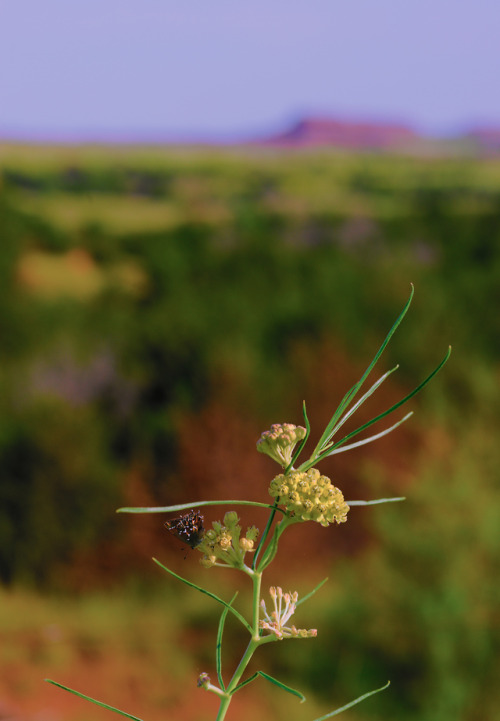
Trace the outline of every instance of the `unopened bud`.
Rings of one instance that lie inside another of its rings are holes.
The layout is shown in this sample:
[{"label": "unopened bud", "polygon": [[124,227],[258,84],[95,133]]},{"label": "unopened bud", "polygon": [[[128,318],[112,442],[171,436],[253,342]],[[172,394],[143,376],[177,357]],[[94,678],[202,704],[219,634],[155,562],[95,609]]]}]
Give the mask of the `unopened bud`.
[{"label": "unopened bud", "polygon": [[204,672],[200,674],[198,678],[197,685],[199,688],[203,688],[208,689],[208,687],[210,683],[210,678],[208,674]]},{"label": "unopened bud", "polygon": [[234,511],[227,511],[224,517],[224,525],[228,527],[229,528],[236,526],[238,524],[239,520],[238,514]]},{"label": "unopened bud", "polygon": [[247,538],[241,538],[239,542],[240,548],[245,552],[251,551],[252,550],[254,545],[254,541]]},{"label": "unopened bud", "polygon": [[254,526],[247,528],[246,537],[247,539],[255,542],[257,538],[259,531],[259,529]]}]

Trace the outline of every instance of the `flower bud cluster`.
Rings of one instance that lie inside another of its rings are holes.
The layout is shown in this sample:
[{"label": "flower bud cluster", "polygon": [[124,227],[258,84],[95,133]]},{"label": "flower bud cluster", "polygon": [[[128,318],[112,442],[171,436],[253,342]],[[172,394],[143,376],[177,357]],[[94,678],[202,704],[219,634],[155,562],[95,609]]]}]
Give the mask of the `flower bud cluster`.
[{"label": "flower bud cluster", "polygon": [[273,424],[270,430],[263,432],[257,444],[257,450],[268,455],[285,468],[291,463],[294,449],[297,443],[305,438],[306,434],[306,429],[300,426],[296,426],[288,423],[282,424]]},{"label": "flower bud cluster", "polygon": [[254,546],[259,530],[253,526],[248,529],[244,537],[241,537],[241,527],[239,523],[239,518],[236,512],[230,511],[225,514],[223,523],[217,521],[212,523],[213,527],[205,532],[201,541],[195,548],[204,554],[200,562],[204,567],[209,568],[215,565],[224,565],[237,568],[241,568],[244,564],[244,557],[247,552],[254,550]]},{"label": "flower bud cluster", "polygon": [[269,613],[267,611],[265,601],[261,600],[261,608],[263,612],[264,618],[259,621],[260,628],[276,635],[279,640],[292,637],[299,638],[315,637],[317,634],[317,629],[297,629],[294,625],[290,626],[286,625],[288,621],[295,611],[298,598],[298,592],[293,592],[283,593],[282,588],[278,587],[271,587],[269,590],[274,606],[274,610]]},{"label": "flower bud cluster", "polygon": [[291,471],[288,475],[281,474],[274,478],[270,486],[269,492],[272,497],[279,499],[280,504],[302,521],[314,520],[325,527],[334,522],[339,523],[345,522],[349,507],[345,501],[342,492],[332,484],[329,478],[320,474],[317,469],[312,468],[306,471]]}]

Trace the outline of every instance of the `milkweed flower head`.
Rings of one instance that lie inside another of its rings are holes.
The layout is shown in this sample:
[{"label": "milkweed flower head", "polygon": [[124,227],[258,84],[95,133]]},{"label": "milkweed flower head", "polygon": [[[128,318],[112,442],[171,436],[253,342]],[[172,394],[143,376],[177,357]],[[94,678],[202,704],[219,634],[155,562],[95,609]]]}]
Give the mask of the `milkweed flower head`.
[{"label": "milkweed flower head", "polygon": [[279,640],[292,637],[299,638],[315,637],[317,634],[317,629],[297,629],[294,625],[288,626],[287,623],[295,611],[298,598],[298,592],[289,592],[283,593],[282,587],[271,587],[269,591],[273,601],[274,609],[268,613],[264,599],[261,602],[261,609],[263,613],[263,617],[259,622],[259,627],[263,630],[275,635]]},{"label": "milkweed flower head", "polygon": [[225,514],[223,523],[216,521],[212,523],[212,528],[205,532],[201,541],[195,548],[204,554],[200,562],[204,567],[209,568],[215,565],[224,565],[241,569],[244,563],[244,557],[247,552],[254,550],[254,546],[259,530],[253,526],[248,528],[245,536],[241,537],[241,527],[239,523],[239,518],[236,512],[230,511]]},{"label": "milkweed flower head", "polygon": [[292,471],[286,475],[282,474],[276,476],[270,484],[269,493],[274,498],[299,520],[304,521],[315,521],[326,527],[331,523],[345,523],[349,509],[341,491],[332,484],[329,478],[323,475],[314,467],[306,471]]},{"label": "milkweed flower head", "polygon": [[297,426],[287,423],[281,424],[273,424],[269,430],[263,432],[257,444],[257,450],[268,455],[285,468],[291,463],[294,449],[297,443],[305,438],[306,434],[306,429],[301,426]]}]

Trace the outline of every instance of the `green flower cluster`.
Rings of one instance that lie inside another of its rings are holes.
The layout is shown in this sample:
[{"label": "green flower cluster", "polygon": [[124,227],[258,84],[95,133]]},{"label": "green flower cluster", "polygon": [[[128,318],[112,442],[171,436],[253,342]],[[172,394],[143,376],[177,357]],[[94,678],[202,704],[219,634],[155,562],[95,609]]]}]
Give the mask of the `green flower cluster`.
[{"label": "green flower cluster", "polygon": [[332,484],[329,478],[320,474],[317,469],[312,468],[306,471],[291,471],[288,475],[281,474],[274,478],[270,486],[269,492],[272,497],[279,499],[280,504],[302,521],[313,520],[325,527],[334,522],[339,523],[345,522],[349,507],[345,501],[342,492]]},{"label": "green flower cluster", "polygon": [[273,424],[270,430],[263,432],[257,444],[257,450],[268,455],[285,468],[291,463],[294,448],[297,443],[305,438],[306,434],[306,429],[301,426],[296,426],[288,422],[283,424]]},{"label": "green flower cluster", "polygon": [[244,565],[244,557],[246,553],[253,550],[258,533],[258,529],[253,526],[248,529],[245,536],[241,538],[241,527],[239,523],[239,518],[236,512],[230,511],[225,514],[223,524],[217,521],[212,523],[213,527],[205,532],[201,541],[195,548],[204,554],[200,562],[204,567],[209,568],[215,565],[223,565],[231,567],[240,568]]}]

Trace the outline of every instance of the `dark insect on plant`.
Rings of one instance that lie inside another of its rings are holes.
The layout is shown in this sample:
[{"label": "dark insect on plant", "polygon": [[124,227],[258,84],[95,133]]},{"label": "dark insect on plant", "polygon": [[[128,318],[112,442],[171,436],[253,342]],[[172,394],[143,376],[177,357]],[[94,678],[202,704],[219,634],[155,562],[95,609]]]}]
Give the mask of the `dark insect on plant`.
[{"label": "dark insect on plant", "polygon": [[203,522],[204,518],[199,510],[191,510],[189,512],[171,520],[165,522],[164,525],[173,535],[193,549],[199,545],[203,536],[204,530]]}]

